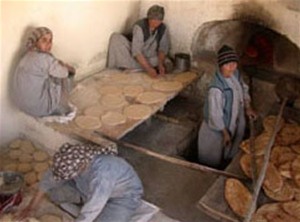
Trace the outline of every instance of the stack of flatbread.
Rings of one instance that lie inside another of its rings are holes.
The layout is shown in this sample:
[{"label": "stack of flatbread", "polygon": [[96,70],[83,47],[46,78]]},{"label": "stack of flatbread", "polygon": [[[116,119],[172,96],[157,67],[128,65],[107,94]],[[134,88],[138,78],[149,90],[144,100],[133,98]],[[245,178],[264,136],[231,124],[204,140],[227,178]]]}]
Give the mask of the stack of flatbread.
[{"label": "stack of flatbread", "polygon": [[[258,209],[252,220],[254,222],[295,221],[300,221],[300,125],[287,123],[282,118],[280,121],[280,128],[276,137],[274,146],[272,147],[271,154],[263,184],[264,194],[276,203],[271,204],[265,204]],[[254,139],[257,168],[259,174],[263,161],[264,153],[275,125],[276,117],[272,116],[268,116],[263,121],[264,131]],[[250,153],[249,140],[246,140],[241,143],[241,148],[244,152],[240,160],[240,166],[245,175],[250,178],[252,177],[251,158]]]},{"label": "stack of flatbread", "polygon": [[10,143],[9,148],[7,155],[8,163],[4,165],[3,169],[9,171],[16,171],[22,173],[24,177],[26,184],[30,186],[35,184],[42,178],[43,174],[48,168],[50,164],[50,158],[49,154],[45,151],[40,149],[33,145],[31,141],[26,139],[17,139]]}]

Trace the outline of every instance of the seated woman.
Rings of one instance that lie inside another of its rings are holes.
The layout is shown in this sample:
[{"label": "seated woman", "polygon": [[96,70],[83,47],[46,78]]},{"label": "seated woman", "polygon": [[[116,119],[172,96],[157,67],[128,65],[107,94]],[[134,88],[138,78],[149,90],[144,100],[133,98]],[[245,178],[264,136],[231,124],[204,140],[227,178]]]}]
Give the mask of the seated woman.
[{"label": "seated woman", "polygon": [[53,35],[51,30],[45,27],[39,27],[34,29],[28,39],[26,52],[18,64],[14,75],[13,84],[13,100],[20,109],[30,115],[38,117],[53,115],[64,115],[71,111],[67,101],[68,90],[68,75],[75,75],[75,69],[69,65],[57,59],[50,53],[52,45]]}]

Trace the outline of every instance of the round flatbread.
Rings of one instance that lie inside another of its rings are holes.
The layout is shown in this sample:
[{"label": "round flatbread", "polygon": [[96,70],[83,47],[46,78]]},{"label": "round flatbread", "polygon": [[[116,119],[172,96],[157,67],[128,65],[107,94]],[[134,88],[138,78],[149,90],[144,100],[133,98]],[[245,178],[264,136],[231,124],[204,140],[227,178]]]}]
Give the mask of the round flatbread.
[{"label": "round flatbread", "polygon": [[119,87],[112,85],[107,85],[105,86],[104,86],[99,89],[99,93],[105,95],[109,94],[120,95],[122,94],[122,89]]},{"label": "round flatbread", "polygon": [[103,123],[104,124],[110,126],[114,126],[122,124],[126,122],[126,116],[118,112],[114,112],[110,111],[111,112],[108,112],[104,115],[101,117],[101,119]]},{"label": "round flatbread", "polygon": [[172,92],[181,90],[182,88],[183,87],[181,82],[177,81],[158,81],[160,82],[153,83],[152,86],[153,89],[164,92]]},{"label": "round flatbread", "polygon": [[131,119],[138,120],[142,119],[146,119],[151,115],[152,111],[150,107],[146,105],[140,104],[132,104],[134,105],[127,106],[124,110],[124,115]]},{"label": "round flatbread", "polygon": [[47,160],[49,156],[47,152],[43,151],[36,151],[33,155],[33,156],[36,161],[43,161]]},{"label": "round flatbread", "polygon": [[270,190],[274,192],[276,192],[280,191],[283,185],[283,179],[280,174],[279,172],[274,165],[270,162],[269,161],[267,168],[266,174],[264,179],[263,186]]},{"label": "round flatbread", "polygon": [[76,125],[82,129],[93,130],[100,128],[102,124],[101,125],[100,118],[92,116],[87,116],[81,115],[83,116],[77,116],[75,119],[75,121]]},{"label": "round flatbread", "polygon": [[144,104],[151,104],[158,103],[164,101],[165,101],[166,97],[166,95],[160,92],[145,92],[141,93],[137,98],[137,101]]},{"label": "round flatbread", "polygon": [[[265,117],[263,120],[263,126],[265,130],[266,131],[270,133],[273,133],[274,128],[276,123],[277,117],[277,116],[270,115],[270,116]],[[283,118],[280,119],[279,127],[278,131],[280,131],[284,125],[284,123],[285,123]]]},{"label": "round flatbread", "polygon": [[104,113],[105,109],[99,104],[95,105],[94,105],[90,107],[88,107],[84,110],[84,114],[87,116],[98,117],[98,118]]},{"label": "round flatbread", "polygon": [[244,217],[245,216],[252,201],[252,197],[250,192],[249,191],[239,180],[233,179],[230,178],[225,181],[225,198],[230,207],[233,211],[233,212],[242,217]]},{"label": "round flatbread", "polygon": [[21,163],[28,163],[32,161],[33,160],[33,156],[30,154],[25,154],[27,153],[20,155],[19,158],[18,158]]},{"label": "round flatbread", "polygon": [[[245,154],[241,156],[240,161],[240,166],[242,170],[247,177],[252,178],[252,170],[251,159],[251,155],[249,154]],[[263,162],[263,157],[256,157],[256,163],[257,173],[259,173],[261,166],[261,165]]]},{"label": "round flatbread", "polygon": [[80,85],[78,85],[72,92],[70,96],[70,101],[77,107],[81,110],[86,109],[84,108],[89,107],[97,103],[97,102],[101,97],[101,96],[97,91],[96,89],[92,88],[88,88],[84,86]]},{"label": "round flatbread", "polygon": [[184,72],[186,73],[182,73],[176,74],[176,75],[173,79],[176,81],[178,81],[182,83],[185,83],[190,82],[195,79],[196,79],[197,75],[195,73],[191,72]]},{"label": "round flatbread", "polygon": [[300,128],[298,124],[285,124],[285,125],[280,132],[279,132],[277,137],[276,138],[276,143],[280,145],[287,146],[295,144],[299,141],[300,141]]},{"label": "round flatbread", "polygon": [[19,158],[19,156],[21,156],[23,152],[21,150],[17,149],[15,150],[11,150],[9,153],[9,157],[13,160],[15,160]]},{"label": "round flatbread", "polygon": [[270,198],[276,201],[280,201],[281,202],[285,201],[289,201],[293,199],[295,194],[294,190],[289,183],[285,182],[284,182],[282,187],[279,191],[275,192],[272,191],[264,186],[263,185],[263,189],[266,195]]},{"label": "round flatbread", "polygon": [[138,95],[144,91],[144,88],[142,86],[138,85],[127,85],[129,86],[125,86],[123,89],[123,91],[124,95],[129,97],[134,98],[138,96]]},{"label": "round flatbread", "polygon": [[21,147],[20,148],[24,153],[31,154],[35,151],[35,148],[31,141],[27,140],[23,140],[21,144]]},{"label": "round flatbread", "polygon": [[17,171],[21,172],[22,173],[26,173],[32,170],[32,165],[29,163],[20,163],[19,165],[18,163]]},{"label": "round flatbread", "polygon": [[300,220],[300,201],[292,201],[284,203],[282,205],[283,210],[290,215],[295,217]]},{"label": "round flatbread", "polygon": [[105,95],[101,100],[101,104],[108,108],[112,109],[116,108],[120,108],[126,105],[127,103],[123,95],[112,95],[108,94],[110,95]]},{"label": "round flatbread", "polygon": [[56,215],[50,214],[46,214],[40,217],[39,218],[40,221],[45,222],[61,222],[63,221],[62,218]]},{"label": "round flatbread", "polygon": [[127,83],[129,82],[131,78],[130,79],[130,74],[122,73],[114,73],[116,74],[112,74],[109,76],[111,81],[115,83]]},{"label": "round flatbread", "polygon": [[[263,133],[257,136],[254,140],[255,155],[258,156],[264,155],[265,150],[270,140],[271,135],[269,133],[265,132],[263,132]],[[242,150],[248,154],[251,154],[250,149],[250,143],[249,139],[248,139],[241,142],[240,147]]]},{"label": "round flatbread", "polygon": [[300,143],[298,143],[290,146],[293,151],[298,154],[300,154]]},{"label": "round flatbread", "polygon": [[30,172],[25,174],[24,177],[25,182],[29,185],[35,184],[38,180],[37,181],[37,177],[36,172],[32,171]]},{"label": "round flatbread", "polygon": [[34,167],[34,171],[38,173],[46,171],[48,168],[49,167],[48,162],[37,162],[39,163],[35,163],[33,169]]}]

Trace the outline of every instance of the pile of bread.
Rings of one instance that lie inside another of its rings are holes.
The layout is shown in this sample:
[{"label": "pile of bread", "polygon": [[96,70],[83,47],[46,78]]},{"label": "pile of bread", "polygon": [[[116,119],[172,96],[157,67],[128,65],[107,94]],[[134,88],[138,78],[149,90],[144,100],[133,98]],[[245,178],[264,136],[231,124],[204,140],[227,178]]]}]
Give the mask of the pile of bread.
[{"label": "pile of bread", "polygon": [[[280,122],[280,128],[276,136],[275,142],[272,148],[270,158],[268,164],[266,174],[263,183],[262,189],[265,195],[270,198],[271,202],[263,205],[258,208],[252,219],[252,222],[280,222],[286,221],[293,222],[300,221],[300,125],[295,123],[288,123],[281,119]],[[227,179],[225,183],[225,199],[233,211],[240,216],[244,218],[252,201],[252,195],[248,188],[240,181],[235,179]],[[270,140],[276,121],[276,116],[268,116],[263,121],[264,131],[254,139],[254,143],[257,169],[258,175],[262,166],[264,157],[265,150]],[[247,177],[252,178],[252,174],[250,144],[250,140],[246,140],[241,143],[241,148],[244,152],[240,159],[240,166],[242,170]]]},{"label": "pile of bread", "polygon": [[3,158],[5,158],[5,164],[2,168],[6,171],[15,171],[19,172],[23,174],[26,185],[30,186],[35,184],[42,178],[43,174],[48,168],[50,164],[50,158],[49,154],[45,151],[33,145],[32,142],[26,139],[17,139],[9,144],[9,150],[3,154]]}]

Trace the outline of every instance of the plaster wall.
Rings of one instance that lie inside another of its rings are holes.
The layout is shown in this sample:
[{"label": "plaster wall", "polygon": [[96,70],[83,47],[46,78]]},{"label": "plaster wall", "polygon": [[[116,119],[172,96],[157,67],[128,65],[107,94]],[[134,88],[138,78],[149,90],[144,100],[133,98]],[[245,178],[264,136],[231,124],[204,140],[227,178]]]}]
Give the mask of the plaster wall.
[{"label": "plaster wall", "polygon": [[9,99],[10,89],[10,82],[15,66],[19,60],[23,52],[26,38],[33,27],[42,26],[47,26],[53,31],[54,35],[52,53],[58,58],[76,67],[77,71],[76,79],[79,79],[105,68],[108,43],[111,33],[116,32],[122,32],[134,22],[139,15],[140,1],[127,1],[123,0],[115,1],[102,0],[86,1],[74,1],[70,0],[58,1],[43,1],[1,1],[1,64],[0,87],[0,140],[1,144],[6,142],[13,138],[21,132],[27,129],[25,125],[30,123],[24,119],[25,117],[11,104]]},{"label": "plaster wall", "polygon": [[195,34],[201,25],[207,22],[237,18],[240,12],[251,13],[249,16],[254,13],[258,15],[262,13],[267,16],[269,25],[271,25],[273,30],[286,36],[290,41],[294,43],[300,48],[300,0],[225,0],[227,1],[221,0],[200,0],[196,1],[192,0],[162,1],[156,1],[146,0],[141,2],[141,14],[145,14],[146,10],[153,4],[156,3],[165,7],[165,22],[169,28],[171,36],[172,49],[171,54],[178,52],[186,52],[191,53],[191,47]]}]

